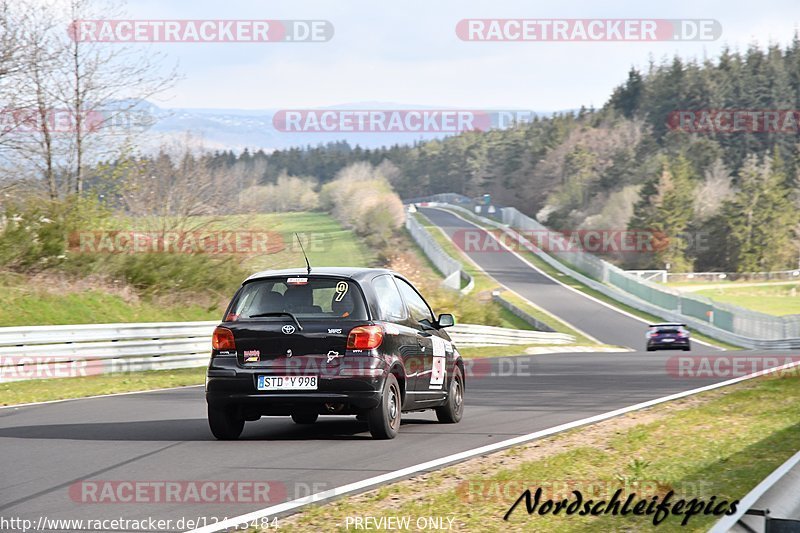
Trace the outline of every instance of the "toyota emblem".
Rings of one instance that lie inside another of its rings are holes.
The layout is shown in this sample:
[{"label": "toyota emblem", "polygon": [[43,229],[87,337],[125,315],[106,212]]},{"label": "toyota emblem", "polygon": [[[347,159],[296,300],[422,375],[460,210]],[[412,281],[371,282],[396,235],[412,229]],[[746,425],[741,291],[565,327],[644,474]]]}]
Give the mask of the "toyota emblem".
[{"label": "toyota emblem", "polygon": [[282,331],[283,333],[288,335],[294,333],[296,328],[292,325],[287,324],[282,327]]}]

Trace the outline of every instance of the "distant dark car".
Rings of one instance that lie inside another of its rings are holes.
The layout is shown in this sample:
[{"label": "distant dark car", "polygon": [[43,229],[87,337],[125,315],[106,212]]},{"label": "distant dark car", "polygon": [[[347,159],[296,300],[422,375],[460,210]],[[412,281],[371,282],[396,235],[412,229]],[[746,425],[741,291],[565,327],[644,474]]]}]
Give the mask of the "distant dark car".
[{"label": "distant dark car", "polygon": [[265,415],[291,416],[297,424],[313,424],[320,415],[354,415],[367,422],[373,438],[394,438],[400,426],[401,412],[434,409],[440,423],[457,423],[462,417],[465,385],[463,360],[444,329],[455,324],[452,314],[435,316],[422,296],[407,279],[389,270],[358,268],[315,268],[310,272],[294,270],[266,271],[250,276],[236,292],[213,336],[211,361],[207,372],[206,391],[210,429],[218,439],[237,439],[247,421],[254,421]]},{"label": "distant dark car", "polygon": [[673,323],[664,323],[662,324],[652,324],[646,335],[647,339],[647,351],[652,351],[660,349],[680,349],[685,351],[689,351],[691,346],[690,341],[690,333],[685,324]]}]

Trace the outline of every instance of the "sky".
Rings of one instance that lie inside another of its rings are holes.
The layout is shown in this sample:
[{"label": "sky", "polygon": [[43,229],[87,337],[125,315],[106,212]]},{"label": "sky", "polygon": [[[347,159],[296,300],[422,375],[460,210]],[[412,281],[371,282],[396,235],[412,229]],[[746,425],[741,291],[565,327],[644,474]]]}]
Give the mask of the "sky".
[{"label": "sky", "polygon": [[[131,19],[307,19],[331,21],[336,35],[324,43],[186,43],[136,44],[137,49],[158,51],[166,55],[165,68],[177,63],[183,79],[155,102],[166,107],[261,109],[311,108],[366,102],[489,109],[518,109],[548,111],[603,105],[614,87],[623,82],[631,65],[646,69],[651,60],[659,61],[677,54],[687,58],[714,58],[724,46],[744,50],[751,44],[789,43],[800,24],[800,0],[720,1],[685,0],[654,2],[630,0],[595,2],[586,1],[494,0],[405,0],[401,2],[347,0],[129,0],[125,8]],[[722,27],[721,37],[717,41],[661,42],[465,42],[456,37],[456,22],[466,18],[596,19],[609,18],[717,19]]]}]

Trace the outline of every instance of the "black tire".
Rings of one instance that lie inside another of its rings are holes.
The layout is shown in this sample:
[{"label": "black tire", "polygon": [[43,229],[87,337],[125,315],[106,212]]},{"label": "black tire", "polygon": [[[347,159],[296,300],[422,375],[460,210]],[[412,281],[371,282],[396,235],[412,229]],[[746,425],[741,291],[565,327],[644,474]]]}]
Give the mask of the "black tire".
[{"label": "black tire", "polygon": [[448,395],[447,403],[440,407],[436,408],[436,415],[440,423],[458,423],[461,419],[463,414],[464,380],[460,368],[456,366],[453,378],[451,381],[450,388]]},{"label": "black tire", "polygon": [[690,349],[690,346],[686,346],[688,347],[684,347],[683,350],[684,351],[690,351],[691,347]]},{"label": "black tire", "polygon": [[217,407],[208,405],[208,421],[212,434],[219,440],[236,440],[241,434],[243,430],[245,421],[235,406]]},{"label": "black tire", "polygon": [[655,351],[655,348],[647,347],[646,349],[648,352],[651,351]]},{"label": "black tire", "polygon": [[310,412],[301,412],[299,413],[293,413],[291,416],[292,420],[297,424],[305,425],[312,424],[316,422],[318,418],[318,413]]},{"label": "black tire", "polygon": [[401,419],[402,398],[400,393],[400,389],[396,377],[390,373],[385,382],[379,405],[371,409],[367,414],[367,420],[370,432],[374,439],[391,439],[395,438],[399,430]]}]

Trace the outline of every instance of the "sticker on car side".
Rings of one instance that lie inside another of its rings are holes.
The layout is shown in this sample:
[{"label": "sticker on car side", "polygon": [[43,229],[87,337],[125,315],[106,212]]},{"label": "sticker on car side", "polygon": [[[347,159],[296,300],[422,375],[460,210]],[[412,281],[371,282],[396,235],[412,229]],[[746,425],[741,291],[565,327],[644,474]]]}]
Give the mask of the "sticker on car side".
[{"label": "sticker on car side", "polygon": [[438,337],[434,336],[431,337],[433,352],[433,357],[430,384],[428,389],[442,389],[445,380],[446,372],[446,345],[444,340]]}]

